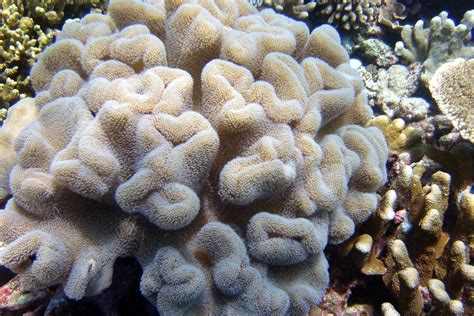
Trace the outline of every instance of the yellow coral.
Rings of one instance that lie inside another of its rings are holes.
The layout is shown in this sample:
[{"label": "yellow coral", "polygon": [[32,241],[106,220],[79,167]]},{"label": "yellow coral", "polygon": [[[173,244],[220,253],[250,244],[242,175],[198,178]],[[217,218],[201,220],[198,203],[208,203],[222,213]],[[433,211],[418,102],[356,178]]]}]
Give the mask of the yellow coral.
[{"label": "yellow coral", "polygon": [[60,1],[45,0],[39,1],[25,1],[3,0],[0,10],[1,17],[0,36],[0,105],[7,107],[19,99],[24,98],[31,95],[33,91],[30,84],[29,69],[37,59],[38,54],[54,39],[54,33],[48,26],[56,25],[64,20],[64,9],[68,6],[74,8],[73,13],[79,6],[86,5],[94,7],[106,1],[101,0],[81,1],[74,0]]},{"label": "yellow coral", "polygon": [[24,1],[12,0],[4,0],[3,3],[7,3],[9,5],[15,5],[19,7],[21,11],[27,12],[29,16],[35,19],[41,19],[46,21],[48,25],[58,25],[63,21],[65,14],[65,9],[68,8],[74,11],[78,9],[81,6],[96,7],[107,2],[103,0],[28,0]]},{"label": "yellow coral", "polygon": [[7,106],[20,98],[24,98],[31,93],[30,82],[28,74],[28,69],[36,60],[38,53],[42,51],[47,44],[51,42],[54,36],[52,31],[43,32],[40,26],[35,23],[32,18],[25,16],[23,10],[14,4],[9,4],[9,1],[3,1],[1,10],[2,22],[0,29],[0,102],[3,106]]},{"label": "yellow coral", "polygon": [[382,130],[392,153],[400,153],[408,150],[412,147],[417,144],[421,142],[421,134],[414,129],[410,127],[406,127],[404,120],[399,118],[392,121],[385,115],[381,115],[376,117],[369,121],[368,126],[375,126]]}]

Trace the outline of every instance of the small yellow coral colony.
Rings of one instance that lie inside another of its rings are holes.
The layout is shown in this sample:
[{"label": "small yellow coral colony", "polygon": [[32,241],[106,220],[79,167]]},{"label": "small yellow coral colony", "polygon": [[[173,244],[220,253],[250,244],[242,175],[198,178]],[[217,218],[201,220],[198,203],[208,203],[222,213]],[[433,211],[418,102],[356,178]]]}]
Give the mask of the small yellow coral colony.
[{"label": "small yellow coral colony", "polygon": [[3,0],[0,9],[1,20],[0,35],[0,123],[7,107],[18,100],[31,95],[33,91],[31,87],[30,78],[28,74],[31,67],[37,59],[38,55],[54,38],[54,33],[51,27],[57,26],[64,21],[66,9],[75,10],[82,6],[95,7],[107,1],[101,0],[68,0],[64,1],[52,0],[21,1],[9,0]]},{"label": "small yellow coral colony", "polygon": [[50,43],[54,37],[54,33],[50,30],[44,32],[39,25],[34,22],[33,18],[24,15],[24,11],[10,1],[3,1],[1,11],[2,24],[0,28],[0,104],[6,107],[20,98],[24,98],[32,92],[28,72],[34,62],[36,61],[38,53],[42,51],[46,45]]}]

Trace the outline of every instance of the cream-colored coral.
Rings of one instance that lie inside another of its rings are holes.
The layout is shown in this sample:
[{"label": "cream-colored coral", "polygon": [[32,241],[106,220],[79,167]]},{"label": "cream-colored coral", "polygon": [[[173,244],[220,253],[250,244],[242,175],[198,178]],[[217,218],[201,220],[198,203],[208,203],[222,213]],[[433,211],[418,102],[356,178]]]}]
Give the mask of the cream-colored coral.
[{"label": "cream-colored coral", "polygon": [[416,130],[411,127],[406,127],[405,120],[398,118],[391,121],[388,117],[389,116],[381,115],[374,118],[368,122],[368,126],[375,126],[382,130],[389,146],[390,151],[394,153],[401,153],[407,151],[421,141],[421,136]]},{"label": "cream-colored coral", "polygon": [[435,310],[433,312],[441,315],[454,315],[458,316],[463,315],[464,311],[463,305],[461,301],[457,300],[451,300],[448,293],[446,291],[445,286],[443,282],[437,279],[431,279],[428,283],[428,288],[433,298],[433,302],[435,306]]},{"label": "cream-colored coral", "polygon": [[400,316],[400,314],[391,303],[386,302],[381,305],[381,309],[384,316]]},{"label": "cream-colored coral", "polygon": [[111,1],[107,16],[93,14],[67,25],[55,44],[44,51],[30,73],[40,114],[15,140],[16,162],[10,173],[9,188],[14,196],[0,213],[0,240],[10,243],[0,254],[1,262],[20,274],[26,288],[33,289],[62,283],[68,296],[75,299],[101,291],[110,284],[113,262],[119,256],[135,256],[143,267],[140,289],[162,314],[305,314],[321,300],[328,285],[328,264],[323,252],[326,243],[339,243],[351,237],[356,225],[364,222],[377,207],[376,191],[386,180],[385,164],[388,150],[383,135],[376,127],[363,127],[371,115],[361,80],[348,63],[349,59],[336,30],[325,24],[310,33],[305,25],[266,9],[259,12],[246,1],[211,1],[173,0],[149,3],[117,0]]},{"label": "cream-colored coral", "polygon": [[36,118],[38,113],[38,109],[33,98],[27,98],[20,101],[13,107],[9,110],[8,115],[0,130],[0,155],[2,159],[0,163],[0,203],[3,203],[11,193],[9,186],[9,174],[15,162],[16,154],[14,147],[15,140],[22,130],[24,128]]},{"label": "cream-colored coral", "polygon": [[435,99],[439,109],[448,117],[456,129],[458,129],[462,137],[474,143],[474,85],[471,80],[474,76],[474,59],[467,60],[460,58],[450,62],[446,63],[437,69],[429,83],[429,88],[434,99]]},{"label": "cream-colored coral", "polygon": [[448,18],[448,13],[444,11],[430,21],[429,27],[424,27],[424,22],[420,19],[414,26],[408,25],[403,26],[401,34],[402,40],[396,43],[395,48],[395,53],[409,62],[419,62],[423,63],[423,72],[421,75],[422,82],[427,86],[431,78],[437,69],[445,63],[453,60],[457,58],[462,58],[469,59],[474,57],[474,46],[465,43],[469,42],[471,31],[474,25],[474,10],[470,10],[465,12],[464,16],[459,25],[455,25],[454,21]]},{"label": "cream-colored coral", "polygon": [[384,276],[384,279],[389,289],[397,299],[400,309],[404,315],[418,315],[422,312],[423,304],[420,288],[419,290],[419,276],[418,271],[414,268],[405,245],[402,240],[394,240],[389,243],[389,247],[391,255],[395,264],[391,273]]}]

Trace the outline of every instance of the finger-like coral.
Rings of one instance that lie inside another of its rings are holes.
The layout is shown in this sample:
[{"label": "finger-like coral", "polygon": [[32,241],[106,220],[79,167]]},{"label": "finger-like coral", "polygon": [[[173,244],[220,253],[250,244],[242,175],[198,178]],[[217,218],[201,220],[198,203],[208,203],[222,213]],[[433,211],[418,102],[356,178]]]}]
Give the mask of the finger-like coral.
[{"label": "finger-like coral", "polygon": [[[426,157],[417,163],[410,164],[404,152],[391,170],[391,181],[382,197],[375,214],[359,228],[358,234],[345,243],[341,253],[347,256],[347,261],[353,263],[356,269],[367,275],[382,275],[385,285],[397,300],[396,309],[406,315],[419,315],[422,310],[437,314],[460,314],[463,309],[469,314],[472,309],[472,300],[469,294],[472,290],[473,268],[470,264],[468,251],[472,246],[473,197],[469,187],[461,193],[456,192],[458,185],[455,179],[456,175],[438,171],[440,166]],[[427,288],[432,292],[432,302]],[[388,243],[388,251],[383,251]],[[387,308],[386,315],[391,313]],[[432,278],[440,279],[433,282]],[[452,200],[457,201],[454,206]]]},{"label": "finger-like coral", "polygon": [[355,29],[359,29],[361,26],[369,28],[369,31],[375,31],[378,21],[378,19],[383,1],[377,0],[317,0],[318,9],[323,16],[327,18],[328,22],[346,30]]},{"label": "finger-like coral", "polygon": [[0,256],[1,262],[19,273],[29,289],[63,283],[67,296],[75,298],[97,293],[109,284],[113,262],[119,256],[135,256],[143,267],[141,291],[164,316],[188,313],[217,314],[304,314],[320,302],[328,284],[328,265],[323,250],[327,243],[340,243],[351,236],[355,226],[365,221],[377,207],[376,190],[386,181],[387,144],[377,127],[363,127],[372,116],[361,80],[348,63],[348,56],[335,29],[325,24],[310,33],[305,25],[268,10],[258,11],[245,1],[112,1],[107,16],[94,14],[66,25],[57,42],[44,52],[30,74],[37,94],[33,103],[40,114],[15,139],[16,165],[12,165],[7,189],[14,193],[5,210],[0,211],[0,240],[9,243]]},{"label": "finger-like coral", "polygon": [[463,315],[464,311],[463,305],[461,301],[457,300],[451,300],[448,293],[446,292],[445,287],[443,282],[437,279],[431,279],[428,283],[428,287],[431,294],[433,298],[434,304],[437,308],[432,312],[448,315]]},{"label": "finger-like coral", "polygon": [[395,265],[393,268],[393,272],[384,276],[390,290],[397,298],[401,310],[407,315],[418,315],[421,313],[423,306],[421,292],[419,288],[419,273],[414,267],[409,257],[408,252],[402,240],[393,240],[389,246]]},{"label": "finger-like coral", "polygon": [[423,63],[423,72],[421,76],[422,82],[427,86],[432,76],[439,67],[446,62],[452,61],[457,58],[463,58],[468,59],[474,57],[474,48],[471,43],[466,45],[466,38],[470,38],[470,34],[474,24],[474,10],[469,10],[465,14],[459,25],[455,25],[454,21],[448,18],[448,13],[444,12],[432,19],[428,27],[424,27],[424,22],[420,19],[414,26],[408,25],[403,26],[401,34],[402,40],[396,43],[395,52],[409,62],[419,62]]},{"label": "finger-like coral", "polygon": [[[307,2],[306,4],[304,0],[258,0],[253,3],[257,7],[264,5],[270,7],[272,7],[278,12],[288,13],[298,18],[303,19],[308,18],[309,14],[316,6],[316,2]],[[252,1],[249,2],[252,3]]]},{"label": "finger-like coral", "polygon": [[[66,9],[78,10],[82,6],[98,7],[100,4],[104,4],[107,1],[101,0],[70,0],[66,1],[52,0],[27,0],[20,4],[22,9],[27,11],[30,15],[36,19],[42,19],[46,20],[49,24],[54,25],[59,24],[64,17]],[[14,2],[18,3],[18,1],[11,0],[7,0],[3,2],[10,3]]]},{"label": "finger-like coral", "polygon": [[417,131],[410,127],[406,127],[405,121],[399,118],[392,121],[385,115],[380,115],[369,121],[369,125],[378,127],[383,131],[390,149],[391,153],[400,153],[408,150],[412,147],[417,144],[421,141],[421,135]]}]

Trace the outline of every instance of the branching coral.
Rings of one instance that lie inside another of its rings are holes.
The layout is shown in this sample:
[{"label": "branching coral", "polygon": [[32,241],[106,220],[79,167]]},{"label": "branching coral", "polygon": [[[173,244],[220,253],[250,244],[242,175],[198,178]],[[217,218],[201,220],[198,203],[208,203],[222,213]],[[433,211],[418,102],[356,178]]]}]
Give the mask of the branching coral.
[{"label": "branching coral", "polygon": [[308,1],[300,0],[247,0],[256,7],[266,6],[274,8],[275,10],[300,19],[305,19],[312,13],[339,28],[346,30],[357,30],[363,27],[365,31],[371,34],[381,33],[379,23],[394,27],[398,27],[398,20],[405,18],[406,9],[404,5],[395,0],[388,0],[384,1],[378,0],[312,0]]},{"label": "branching coral", "polygon": [[[406,315],[418,315],[422,312],[423,306],[423,297],[422,293],[423,289],[427,287],[431,295],[432,305],[429,314],[442,315],[464,315],[465,308],[460,296],[463,288],[467,285],[472,291],[472,283],[474,275],[474,267],[465,263],[465,245],[460,241],[454,242],[451,249],[451,256],[449,260],[454,263],[458,267],[463,267],[454,270],[451,274],[458,273],[463,273],[458,278],[448,275],[445,282],[438,279],[429,279],[422,288],[418,270],[414,268],[405,245],[401,240],[394,240],[390,244],[391,259],[394,261],[395,265],[392,273],[385,275],[389,287],[393,293],[397,296],[399,303],[399,309]],[[454,290],[446,287],[445,283],[448,284],[454,284],[461,292],[457,292]]]},{"label": "branching coral", "polygon": [[322,251],[327,243],[340,243],[352,235],[355,225],[362,223],[377,207],[376,191],[386,180],[387,147],[381,132],[375,127],[362,127],[372,115],[361,80],[348,63],[348,56],[335,29],[325,24],[310,33],[305,25],[268,10],[258,11],[245,1],[170,1],[148,3],[118,0],[110,2],[109,15],[90,14],[78,22],[66,24],[57,42],[46,50],[32,69],[31,78],[37,95],[33,101],[40,111],[38,116],[15,140],[16,162],[6,180],[13,197],[0,212],[0,239],[8,244],[0,255],[2,263],[19,274],[24,288],[31,289],[62,283],[67,296],[76,299],[99,292],[110,284],[113,262],[119,256],[135,256],[143,267],[141,291],[164,316],[187,313],[220,314],[303,314],[320,302],[328,284],[328,264]]},{"label": "branching coral", "polygon": [[419,20],[414,26],[406,25],[402,28],[401,36],[403,41],[397,42],[395,48],[395,52],[409,62],[419,62],[423,63],[424,70],[421,76],[422,81],[426,86],[436,70],[445,62],[452,61],[457,58],[463,58],[468,59],[474,57],[474,47],[470,44],[466,44],[466,39],[470,39],[470,34],[474,24],[474,9],[466,12],[459,25],[455,25],[453,21],[448,18],[447,12],[443,12],[432,19],[428,27],[424,27],[423,21]]},{"label": "branching coral", "polygon": [[[465,244],[471,244],[473,232],[472,223],[472,195],[468,189],[460,195],[458,210],[448,215],[452,206],[449,200],[453,188],[451,176],[444,172],[432,170],[426,158],[412,165],[404,164],[396,177],[392,174],[392,182],[382,197],[378,208],[372,217],[360,229],[359,235],[348,241],[345,253],[361,272],[368,275],[382,275],[386,286],[397,300],[397,308],[402,314],[419,315],[424,305],[426,310],[431,305],[432,312],[438,314],[448,314],[461,315],[463,310],[468,311],[472,310],[472,300],[469,294],[472,290],[474,266],[470,265]],[[433,304],[428,304],[428,288],[434,297]],[[388,256],[383,250],[388,242]]]},{"label": "branching coral", "polygon": [[362,26],[366,27],[372,31],[374,31],[378,22],[378,18],[382,4],[382,0],[317,0],[316,2],[318,5],[317,13],[326,18],[328,22],[347,30],[354,29],[358,29]]},{"label": "branching coral", "polygon": [[43,20],[50,25],[58,25],[64,20],[66,9],[77,10],[82,6],[97,7],[107,1],[102,0],[62,0],[64,1],[56,0],[28,0],[24,1],[12,0],[4,0],[2,3],[10,5],[15,5],[19,7],[21,11],[26,11],[30,17],[32,17],[36,20]]},{"label": "branching coral", "polygon": [[0,104],[6,107],[20,98],[24,98],[31,93],[30,81],[28,76],[27,71],[36,60],[38,53],[42,51],[53,39],[54,35],[51,30],[44,32],[39,25],[35,24],[34,20],[30,17],[24,16],[25,12],[21,10],[15,5],[3,1],[1,10],[0,10],[2,21],[0,29]]},{"label": "branching coral", "polygon": [[414,267],[404,243],[400,240],[394,240],[389,245],[389,247],[394,264],[392,273],[389,273],[384,276],[386,278],[388,287],[397,299],[401,310],[404,315],[420,315],[423,307],[422,295],[419,286],[420,282],[418,270]]},{"label": "branching coral", "polygon": [[316,7],[316,3],[312,2],[304,3],[304,0],[263,0],[255,4],[258,7],[264,5],[264,6],[273,7],[276,11],[284,13],[288,13],[298,18],[303,19],[307,18],[312,10]]}]

